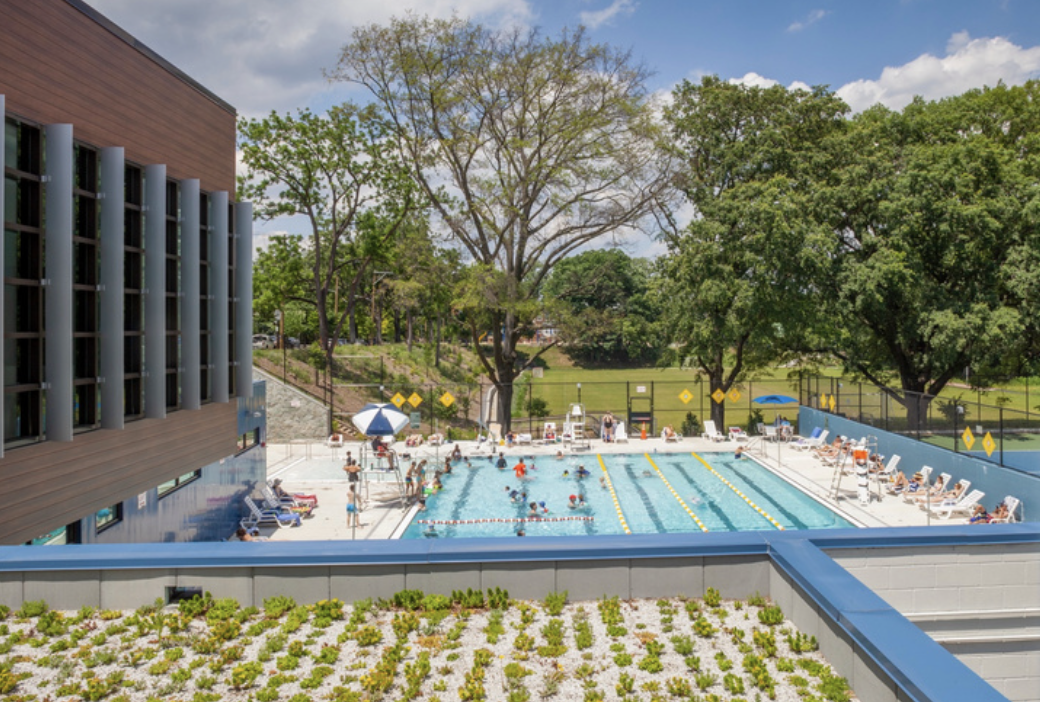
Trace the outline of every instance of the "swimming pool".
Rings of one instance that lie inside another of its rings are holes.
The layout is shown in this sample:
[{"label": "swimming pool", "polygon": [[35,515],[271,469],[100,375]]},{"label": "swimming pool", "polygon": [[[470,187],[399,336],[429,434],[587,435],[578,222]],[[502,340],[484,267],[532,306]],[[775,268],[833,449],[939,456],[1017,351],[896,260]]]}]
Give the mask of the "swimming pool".
[{"label": "swimming pool", "polygon": [[[509,468],[500,471],[490,460],[456,464],[452,473],[442,477],[444,490],[428,499],[426,511],[418,513],[401,538],[513,536],[521,527],[528,536],[642,533],[671,533],[697,531],[743,531],[793,529],[848,528],[854,525],[752,460],[735,458],[732,453],[692,454],[640,454],[569,456],[563,459],[537,458],[527,479],[518,480],[511,469],[518,457],[510,457]],[[569,508],[569,495],[584,496],[585,507]],[[529,518],[531,501],[538,504],[539,518]],[[509,498],[513,490],[525,492],[527,497],[514,501]],[[590,472],[589,478],[576,477],[580,465]]]}]

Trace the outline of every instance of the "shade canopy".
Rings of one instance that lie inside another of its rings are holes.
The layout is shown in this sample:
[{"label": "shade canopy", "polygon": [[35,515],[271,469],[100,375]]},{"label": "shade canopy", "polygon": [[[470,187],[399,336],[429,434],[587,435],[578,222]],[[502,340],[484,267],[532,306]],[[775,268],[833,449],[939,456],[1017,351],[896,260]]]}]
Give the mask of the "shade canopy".
[{"label": "shade canopy", "polygon": [[367,436],[388,435],[395,434],[404,429],[409,423],[409,417],[390,403],[370,403],[352,417],[352,421],[356,428]]},{"label": "shade canopy", "polygon": [[797,403],[798,399],[790,396],[782,395],[767,395],[754,398],[753,402],[761,404],[790,404]]}]

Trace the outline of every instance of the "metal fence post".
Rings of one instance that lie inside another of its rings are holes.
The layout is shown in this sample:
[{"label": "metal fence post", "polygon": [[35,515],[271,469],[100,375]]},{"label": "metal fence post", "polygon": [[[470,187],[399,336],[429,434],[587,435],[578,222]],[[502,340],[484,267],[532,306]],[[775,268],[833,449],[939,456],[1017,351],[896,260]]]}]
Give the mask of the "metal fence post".
[{"label": "metal fence post", "polygon": [[999,430],[1000,441],[999,446],[1000,455],[999,460],[1001,466],[1004,466],[1004,409],[1002,406],[998,408]]}]

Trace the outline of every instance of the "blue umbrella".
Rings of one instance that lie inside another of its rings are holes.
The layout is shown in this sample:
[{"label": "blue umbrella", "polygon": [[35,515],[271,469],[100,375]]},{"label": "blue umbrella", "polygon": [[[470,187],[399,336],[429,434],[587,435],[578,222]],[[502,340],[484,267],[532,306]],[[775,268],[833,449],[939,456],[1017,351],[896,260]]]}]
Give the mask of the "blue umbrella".
[{"label": "blue umbrella", "polygon": [[407,426],[410,420],[408,416],[391,404],[385,403],[370,403],[352,417],[352,422],[364,435],[371,436],[396,434]]},{"label": "blue umbrella", "polygon": [[753,400],[755,403],[766,404],[788,404],[797,403],[799,399],[784,395],[766,395],[758,397]]}]

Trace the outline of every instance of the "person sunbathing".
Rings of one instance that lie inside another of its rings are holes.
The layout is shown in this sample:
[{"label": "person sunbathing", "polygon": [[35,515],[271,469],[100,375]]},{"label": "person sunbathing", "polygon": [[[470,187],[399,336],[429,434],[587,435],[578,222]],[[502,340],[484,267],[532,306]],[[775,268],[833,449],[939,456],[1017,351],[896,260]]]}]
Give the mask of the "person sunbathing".
[{"label": "person sunbathing", "polygon": [[666,440],[673,440],[676,436],[675,431],[671,425],[666,425],[663,430],[664,436]]},{"label": "person sunbathing", "polygon": [[312,508],[318,506],[318,498],[315,494],[289,493],[282,488],[282,479],[275,479],[271,486],[275,496],[281,500],[290,499],[304,504]]},{"label": "person sunbathing", "polygon": [[843,437],[839,436],[829,445],[818,448],[813,450],[815,455],[819,458],[828,458],[837,456],[843,445]]},{"label": "person sunbathing", "polygon": [[985,508],[982,504],[977,504],[974,508],[971,516],[968,521],[969,524],[978,524],[989,523],[993,517],[989,514],[987,512]]},{"label": "person sunbathing", "polygon": [[962,497],[966,486],[963,482],[958,482],[953,489],[945,492],[941,492],[935,495],[931,495],[922,500],[923,503],[930,505],[953,505]]},{"label": "person sunbathing", "polygon": [[1009,509],[1007,504],[1003,501],[1001,501],[990,516],[989,521],[1000,521],[1005,522],[1009,520]]}]

